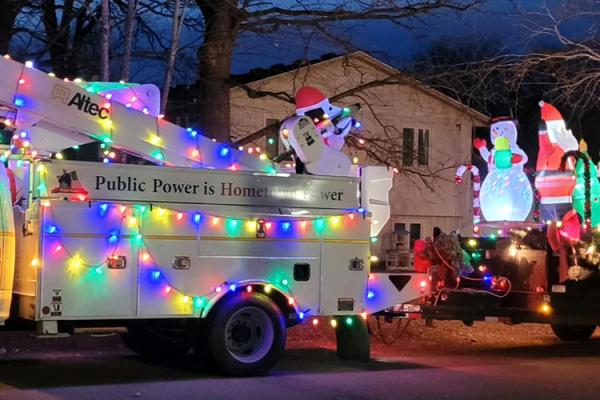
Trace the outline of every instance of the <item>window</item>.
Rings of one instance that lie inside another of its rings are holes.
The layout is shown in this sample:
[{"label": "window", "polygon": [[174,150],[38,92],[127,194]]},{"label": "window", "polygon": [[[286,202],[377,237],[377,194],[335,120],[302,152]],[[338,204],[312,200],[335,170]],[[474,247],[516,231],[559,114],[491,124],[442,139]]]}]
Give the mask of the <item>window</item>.
[{"label": "window", "polygon": [[411,223],[410,226],[410,249],[413,249],[415,241],[420,239],[421,237],[421,224],[419,223]]},{"label": "window", "polygon": [[[266,154],[269,159],[272,159],[278,155],[279,151],[279,128],[275,129],[266,136],[266,141],[265,148]],[[266,118],[266,125],[267,127],[274,124],[279,124],[279,119]]]},{"label": "window", "polygon": [[428,166],[429,152],[429,129],[418,129],[418,144],[417,159],[418,165],[424,166]]},{"label": "window", "polygon": [[[409,224],[401,223],[394,223],[394,234],[397,247],[407,239],[409,239],[409,248],[413,250],[415,241],[421,238],[421,223],[413,223]],[[407,224],[409,229],[407,232]]]},{"label": "window", "polygon": [[395,223],[394,226],[394,233],[397,237],[397,239],[399,239],[399,235],[406,231],[406,224],[402,223]]},{"label": "window", "polygon": [[403,148],[402,163],[406,166],[412,166],[414,158],[414,129],[410,128],[403,128],[403,140],[402,144]]}]

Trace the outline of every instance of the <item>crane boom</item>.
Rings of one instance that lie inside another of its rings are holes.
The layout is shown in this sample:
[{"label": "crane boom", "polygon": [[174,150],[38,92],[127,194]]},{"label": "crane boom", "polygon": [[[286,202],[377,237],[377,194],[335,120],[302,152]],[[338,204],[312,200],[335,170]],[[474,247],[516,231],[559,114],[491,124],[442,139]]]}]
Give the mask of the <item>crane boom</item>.
[{"label": "crane boom", "polygon": [[276,172],[273,163],[230,147],[226,144],[216,142],[192,130],[175,125],[153,114],[148,107],[137,109],[128,104],[117,101],[118,97],[96,89],[97,86],[60,79],[36,69],[29,63],[20,63],[5,56],[0,59],[0,107],[4,112],[5,124],[30,133],[32,146],[42,154],[89,142],[93,140],[103,142],[113,147],[138,156],[148,161],[169,166],[176,166],[247,170],[269,172]]}]

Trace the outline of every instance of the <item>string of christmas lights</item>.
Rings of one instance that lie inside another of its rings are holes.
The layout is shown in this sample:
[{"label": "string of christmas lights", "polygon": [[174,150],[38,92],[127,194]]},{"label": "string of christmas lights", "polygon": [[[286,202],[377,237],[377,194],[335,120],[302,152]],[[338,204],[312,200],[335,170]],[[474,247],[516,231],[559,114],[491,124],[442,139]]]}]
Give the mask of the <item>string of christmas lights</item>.
[{"label": "string of christmas lights", "polygon": [[[117,260],[122,238],[133,238],[139,247],[141,265],[152,266],[149,270],[147,275],[151,282],[162,285],[162,293],[175,296],[184,304],[192,304],[198,312],[202,312],[204,307],[229,292],[233,292],[239,289],[251,292],[257,287],[267,294],[274,290],[278,291],[286,297],[289,305],[295,309],[299,320],[303,321],[309,310],[302,310],[296,300],[293,292],[286,279],[282,279],[277,285],[267,282],[224,282],[203,294],[188,293],[173,285],[169,282],[164,272],[159,266],[148,245],[144,240],[139,219],[146,210],[146,206],[137,205],[129,207],[121,205],[111,205],[118,208],[121,216],[118,228],[110,231],[107,236],[107,240],[113,247],[106,259],[97,263],[88,263],[80,255],[69,250],[60,239],[60,230],[52,209],[49,208],[50,216],[53,224],[49,224],[44,227],[45,234],[58,239],[59,243],[54,246],[53,253],[64,252],[68,258],[66,265],[69,270],[79,270],[85,266],[97,274],[102,274],[104,268],[108,268],[112,259]],[[152,208],[151,212],[155,212],[161,217],[172,213],[178,222],[185,218],[184,212],[162,208]],[[107,203],[100,203],[98,207],[100,215],[107,215],[111,206]],[[122,234],[124,221],[135,232],[128,234]],[[192,213],[191,219],[197,224],[203,219],[198,217],[199,213]],[[310,221],[314,222],[323,221],[323,218],[297,221],[303,223]],[[345,317],[346,325],[352,325],[353,317]],[[330,218],[337,227],[339,222],[336,215]],[[337,321],[333,318],[330,323],[334,329],[337,325]],[[318,323],[318,318],[313,318],[312,323],[315,327]],[[31,265],[39,266],[39,260],[35,259]],[[367,318],[366,313],[362,313],[363,320]],[[222,217],[210,216],[213,218],[224,218]],[[256,220],[246,220],[247,223]],[[287,220],[279,223],[286,224]],[[211,219],[211,225],[215,220]]]}]

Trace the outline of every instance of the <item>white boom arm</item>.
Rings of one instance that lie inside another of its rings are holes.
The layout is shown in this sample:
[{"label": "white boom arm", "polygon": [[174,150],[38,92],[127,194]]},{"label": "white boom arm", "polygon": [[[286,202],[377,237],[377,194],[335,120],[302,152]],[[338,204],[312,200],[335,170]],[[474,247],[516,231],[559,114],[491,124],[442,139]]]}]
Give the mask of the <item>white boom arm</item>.
[{"label": "white boom arm", "polygon": [[188,129],[175,125],[155,115],[152,105],[141,108],[119,102],[119,96],[101,95],[90,87],[86,90],[85,85],[58,79],[28,65],[6,58],[0,58],[0,109],[4,110],[5,125],[13,125],[19,130],[25,130],[31,133],[31,144],[39,152],[50,152],[90,142],[90,138],[109,144],[113,147],[136,155],[149,161],[161,163],[170,166],[202,167],[223,169],[227,168],[268,172],[276,171],[272,163],[217,142]]}]

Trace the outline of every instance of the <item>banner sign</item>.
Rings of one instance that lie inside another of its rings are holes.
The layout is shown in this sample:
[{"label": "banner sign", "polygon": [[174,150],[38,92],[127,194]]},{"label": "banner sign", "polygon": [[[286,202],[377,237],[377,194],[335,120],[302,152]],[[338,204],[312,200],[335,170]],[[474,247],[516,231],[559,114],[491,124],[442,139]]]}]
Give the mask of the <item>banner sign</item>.
[{"label": "banner sign", "polygon": [[358,208],[358,179],[349,177],[329,177],[308,175],[272,174],[256,172],[164,167],[65,161],[52,161],[39,162],[35,176],[34,198],[68,198],[78,196],[79,200],[120,201],[147,203],[176,203],[297,208],[346,209]]}]

